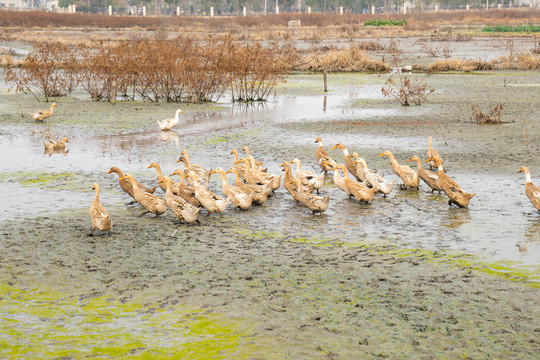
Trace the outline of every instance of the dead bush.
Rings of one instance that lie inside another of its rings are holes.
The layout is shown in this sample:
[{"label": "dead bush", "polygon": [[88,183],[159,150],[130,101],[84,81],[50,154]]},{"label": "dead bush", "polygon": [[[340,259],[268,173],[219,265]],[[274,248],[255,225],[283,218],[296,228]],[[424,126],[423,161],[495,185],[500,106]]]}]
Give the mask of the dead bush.
[{"label": "dead bush", "polygon": [[42,92],[47,103],[50,97],[54,97],[63,96],[72,92],[77,85],[74,69],[76,62],[72,49],[61,44],[53,44],[52,46],[43,44],[38,44],[35,48],[24,60],[19,70],[14,70],[11,66],[7,66],[5,70],[6,76],[6,82],[15,85],[16,91],[20,91],[26,93],[30,93],[36,97],[35,93],[36,89]]},{"label": "dead bush", "polygon": [[413,104],[420,105],[427,98],[429,94],[433,93],[435,89],[427,85],[425,77],[420,78],[420,77],[411,78],[402,74],[402,70],[400,63],[402,60],[402,52],[397,43],[393,42],[391,57],[391,62],[393,66],[393,73],[386,81],[381,90],[384,97],[388,97],[396,99],[403,106],[409,106],[412,101]]},{"label": "dead bush", "polygon": [[474,104],[470,107],[473,113],[471,119],[472,121],[476,121],[476,123],[484,125],[487,124],[487,125],[500,124],[502,123],[501,118],[501,113],[503,109],[503,105],[501,104],[496,105],[487,115],[483,113],[480,109],[479,105]]},{"label": "dead bush", "polygon": [[360,71],[365,71],[380,72],[389,71],[390,67],[386,64],[380,61],[369,58],[361,47],[356,44],[349,46],[351,47],[340,49],[330,50],[326,52],[317,52],[309,55],[307,59],[297,68],[302,69],[309,69],[317,71],[343,71],[347,72]]}]

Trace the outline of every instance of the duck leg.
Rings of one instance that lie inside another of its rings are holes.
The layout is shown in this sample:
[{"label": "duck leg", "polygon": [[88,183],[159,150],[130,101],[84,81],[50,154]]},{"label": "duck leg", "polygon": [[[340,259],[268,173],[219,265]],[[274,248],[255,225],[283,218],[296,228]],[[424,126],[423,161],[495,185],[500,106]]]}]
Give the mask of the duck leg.
[{"label": "duck leg", "polygon": [[151,212],[147,210],[147,211],[144,212],[139,215],[139,217],[141,217],[148,213],[149,213]]},{"label": "duck leg", "polygon": [[93,236],[94,230],[95,232],[96,227],[93,227],[91,232],[88,234],[86,235],[89,236]]}]

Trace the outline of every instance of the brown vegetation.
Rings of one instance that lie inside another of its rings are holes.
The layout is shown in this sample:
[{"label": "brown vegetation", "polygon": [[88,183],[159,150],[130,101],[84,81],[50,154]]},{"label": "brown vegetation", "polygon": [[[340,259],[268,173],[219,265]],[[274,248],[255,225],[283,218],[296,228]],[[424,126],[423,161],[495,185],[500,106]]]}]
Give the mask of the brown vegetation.
[{"label": "brown vegetation", "polygon": [[208,36],[204,41],[180,36],[174,39],[156,39],[140,38],[114,44],[101,43],[95,47],[78,46],[70,47],[60,44],[51,46],[37,45],[35,50],[26,57],[20,69],[6,68],[6,82],[15,84],[17,91],[30,92],[41,91],[47,101],[50,96],[61,96],[71,92],[78,83],[96,100],[115,101],[117,94],[127,99],[138,98],[151,101],[187,102],[201,102],[217,100],[228,87],[231,91],[233,99],[242,101],[265,100],[278,82],[283,81],[291,66],[286,57],[294,53],[283,46],[273,43],[266,46],[237,41],[231,37]]},{"label": "brown vegetation", "polygon": [[380,61],[370,59],[362,47],[356,44],[349,46],[351,47],[340,49],[332,49],[328,51],[324,51],[324,49],[310,53],[304,61],[296,68],[305,70],[308,69],[318,71],[343,71],[350,72],[355,71],[384,72],[390,70],[390,66]]},{"label": "brown vegetation", "polygon": [[471,105],[471,110],[473,111],[472,118],[474,120],[479,124],[487,124],[491,125],[496,124],[501,124],[502,122],[500,118],[501,117],[501,113],[503,109],[503,105],[501,104],[496,105],[487,115],[482,112],[477,104]]},{"label": "brown vegetation", "polygon": [[374,15],[368,14],[349,14],[343,15],[314,13],[310,14],[300,13],[283,13],[278,15],[272,14],[264,16],[209,17],[191,16],[163,16],[159,17],[145,16],[110,16],[103,14],[65,14],[49,12],[35,11],[24,12],[0,10],[0,27],[48,28],[55,27],[74,28],[78,27],[115,29],[128,28],[139,28],[149,30],[154,30],[162,28],[170,28],[187,27],[210,30],[214,32],[228,32],[234,29],[252,28],[287,27],[288,21],[293,20],[300,20],[302,27],[342,27],[341,31],[350,34],[358,30],[358,26],[371,19],[383,19],[406,20],[409,28],[425,28],[447,23],[458,24],[505,24],[528,21],[530,23],[539,21],[539,14],[533,10],[524,9],[487,10],[420,12],[405,14]]},{"label": "brown vegetation", "polygon": [[23,62],[19,71],[14,71],[10,66],[6,67],[6,82],[15,84],[17,91],[21,91],[25,93],[31,93],[35,96],[34,92],[36,89],[42,92],[47,102],[50,96],[63,96],[73,91],[77,85],[75,71],[75,60],[73,52],[68,48],[62,45],[51,47],[39,44],[35,47],[35,51],[28,55]]}]

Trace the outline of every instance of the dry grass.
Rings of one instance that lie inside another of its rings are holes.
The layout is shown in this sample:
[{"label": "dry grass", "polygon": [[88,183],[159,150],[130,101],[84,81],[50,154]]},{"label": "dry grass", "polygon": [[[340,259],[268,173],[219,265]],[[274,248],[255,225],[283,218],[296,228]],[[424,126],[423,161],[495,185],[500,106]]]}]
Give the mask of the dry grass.
[{"label": "dry grass", "polygon": [[357,71],[380,72],[385,72],[390,70],[390,66],[378,60],[370,59],[362,47],[356,44],[349,46],[351,47],[340,49],[331,49],[327,51],[321,50],[308,55],[307,59],[300,65],[296,67],[301,70],[329,71],[332,72],[338,71],[349,72]]},{"label": "dry grass", "polygon": [[470,107],[473,112],[471,119],[479,124],[484,125],[489,125],[502,124],[501,118],[501,114],[503,109],[503,105],[501,104],[496,105],[487,115],[483,113],[478,105],[475,104]]},{"label": "dry grass", "polygon": [[470,60],[450,59],[437,61],[427,67],[427,72],[430,73],[448,71],[463,71],[467,72],[481,70],[540,70],[540,56],[533,54],[523,54],[513,55],[503,56],[499,58],[486,61],[478,59],[476,60]]},{"label": "dry grass", "polygon": [[509,25],[527,22],[532,23],[540,21],[540,13],[527,9],[509,9],[495,10],[447,11],[384,15],[356,14],[343,15],[314,13],[310,14],[293,13],[271,14],[265,16],[227,17],[164,16],[160,17],[122,16],[110,16],[98,14],[65,14],[37,11],[22,12],[16,11],[0,10],[0,27],[7,28],[19,27],[28,28],[73,28],[84,27],[88,29],[95,28],[119,29],[136,28],[148,30],[188,28],[200,31],[225,32],[237,33],[241,29],[247,28],[260,30],[274,28],[286,28],[289,20],[300,20],[303,27],[316,27],[320,28],[337,27],[345,38],[360,32],[363,24],[366,20],[382,19],[406,20],[409,24],[399,31],[405,31],[409,29],[424,30],[428,28],[438,27],[442,24],[474,25],[483,24],[502,24]]}]

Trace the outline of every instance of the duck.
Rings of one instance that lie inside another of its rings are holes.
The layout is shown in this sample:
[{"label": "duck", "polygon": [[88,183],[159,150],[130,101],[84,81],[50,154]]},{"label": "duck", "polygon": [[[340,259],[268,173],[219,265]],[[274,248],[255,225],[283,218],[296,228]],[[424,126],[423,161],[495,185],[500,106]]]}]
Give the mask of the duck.
[{"label": "duck", "polygon": [[[290,163],[286,161],[281,164],[280,166],[285,173],[283,180],[283,185],[285,188],[291,195],[296,203],[299,203],[298,196],[297,191],[298,193],[298,188],[294,180],[295,178],[292,173]],[[306,179],[300,179],[305,191],[312,193],[314,187],[309,185]]]},{"label": "duck", "polygon": [[[341,190],[347,194],[348,196],[352,196],[345,185],[345,178],[341,176],[339,171],[334,171],[333,180],[333,181],[337,188]],[[335,170],[338,168],[334,169]]]},{"label": "duck", "polygon": [[198,221],[198,215],[201,209],[200,207],[194,206],[189,203],[179,196],[174,195],[172,191],[172,182],[170,178],[164,175],[158,182],[161,186],[161,183],[165,183],[166,190],[165,195],[165,200],[168,207],[176,216],[179,222],[183,221],[188,224],[194,223]]},{"label": "duck", "polygon": [[[125,179],[119,180],[124,177],[124,175],[122,171],[117,167],[111,167],[107,174],[116,173],[118,176],[120,185],[123,190],[133,198],[134,198],[133,190],[131,182],[129,180]],[[141,183],[140,182],[136,182],[137,186],[141,191],[146,192],[150,194],[153,194],[156,188],[157,187],[148,188]]]},{"label": "duck", "polygon": [[222,198],[208,190],[204,186],[200,184],[197,174],[193,171],[189,171],[184,177],[187,178],[192,177],[194,185],[195,192],[195,196],[202,206],[207,209],[207,217],[212,213],[222,213],[227,207],[229,203],[230,197]]},{"label": "duck", "polygon": [[[359,156],[357,152],[353,152],[350,156],[350,158],[354,158],[356,161],[356,169],[357,173],[356,173],[358,181],[362,182],[366,180],[365,175],[366,177],[365,173],[369,171],[370,172],[376,174],[378,170],[374,169],[370,169],[362,167],[365,166],[362,164],[367,164],[367,163],[364,159]],[[364,161],[357,161],[361,159]]]},{"label": "duck", "polygon": [[526,178],[525,191],[526,195],[529,199],[534,207],[538,210],[540,211],[540,188],[532,183],[531,176],[529,170],[527,166],[523,166],[516,172],[518,173],[522,172],[525,174]]},{"label": "duck", "polygon": [[257,179],[262,182],[267,182],[267,181],[272,183],[272,191],[276,190],[280,187],[281,183],[281,175],[277,176],[261,171],[259,167],[256,163],[256,160],[250,155],[248,155],[244,158],[247,159],[250,165],[251,175],[252,177]]},{"label": "duck", "polygon": [[180,113],[184,113],[181,109],[177,109],[174,118],[170,118],[163,120],[157,120],[158,125],[161,129],[166,131],[171,129],[176,126],[179,122],[179,115]]},{"label": "duck", "polygon": [[96,181],[93,185],[92,190],[95,190],[95,197],[90,207],[89,212],[91,217],[92,231],[87,236],[93,236],[94,231],[97,229],[101,231],[107,231],[109,236],[111,231],[113,224],[106,210],[102,205],[100,201],[99,192],[99,185]]},{"label": "duck", "polygon": [[[190,171],[194,172],[197,176],[197,178],[204,187],[207,187],[209,180],[211,171],[205,169],[200,165],[191,163],[188,152],[185,148],[181,153],[179,158],[176,162],[183,161],[185,169],[184,170],[184,176]],[[191,182],[192,178],[188,177],[188,184],[192,186],[194,185]]]},{"label": "duck", "polygon": [[330,171],[336,168],[337,166],[337,162],[332,159],[327,151],[324,149],[322,140],[320,136],[318,136],[315,141],[315,143],[318,143],[318,147],[316,151],[316,157],[319,165],[323,171],[324,172]]},{"label": "duck", "polygon": [[366,161],[362,158],[358,158],[354,162],[358,163],[359,162],[361,166],[358,166],[359,172],[361,168],[361,170],[364,174],[366,182],[378,192],[382,192],[384,198],[391,193],[395,180],[391,182],[387,180],[382,176],[377,174],[373,171],[368,168]]},{"label": "duck", "polygon": [[[429,158],[433,156],[440,157],[438,158],[442,160],[437,150],[433,149],[432,144],[432,138],[430,135],[428,138],[428,144],[427,157]],[[428,162],[430,169],[437,168],[436,163],[432,161]]]},{"label": "duck", "polygon": [[349,177],[347,167],[343,164],[339,164],[336,170],[342,170],[344,175],[344,185],[347,191],[345,192],[350,196],[354,196],[357,201],[366,203],[370,203],[377,189],[373,188],[369,189],[364,184],[357,182],[353,180]]},{"label": "duck", "polygon": [[232,167],[225,173],[233,173],[235,176],[235,186],[241,190],[246,193],[252,193],[252,203],[255,204],[260,205],[266,202],[268,198],[269,192],[267,187],[264,188],[255,184],[251,184],[242,182],[238,169],[236,167]]},{"label": "duck", "polygon": [[43,120],[49,117],[53,114],[53,110],[57,105],[56,103],[52,103],[49,109],[42,110],[38,110],[33,113],[27,113],[37,122],[43,122]]},{"label": "duck", "polygon": [[438,183],[443,192],[447,195],[449,199],[448,204],[450,205],[454,204],[458,206],[463,208],[467,208],[469,204],[471,198],[477,194],[475,193],[471,194],[464,191],[461,188],[454,179],[451,178],[444,172],[442,160],[438,156],[433,156],[424,161],[426,162],[433,161],[436,165],[438,169],[437,176],[438,174]]},{"label": "duck", "polygon": [[[317,175],[313,172],[309,171],[305,171],[301,169],[301,163],[298,158],[294,158],[290,163],[295,163],[297,167],[296,174],[296,178],[303,179],[307,181],[302,185],[307,186],[311,189],[315,189],[319,195],[319,191],[324,185],[325,174],[324,171]],[[309,191],[313,193],[313,190]]]},{"label": "duck", "polygon": [[313,214],[321,213],[327,210],[329,205],[330,194],[323,197],[309,193],[308,191],[304,189],[301,180],[295,177],[294,181],[298,189],[297,195],[300,203],[305,206],[311,210]]},{"label": "duck", "polygon": [[66,147],[66,142],[68,142],[70,141],[66,138],[68,137],[63,137],[61,141],[50,140],[49,142],[43,142],[45,150],[58,150],[65,149]]},{"label": "duck", "polygon": [[417,171],[413,170],[410,166],[406,165],[400,165],[390,151],[385,151],[378,156],[388,156],[390,159],[393,171],[397,175],[403,180],[402,189],[410,188],[414,188],[418,189],[420,179]]},{"label": "duck", "polygon": [[359,172],[357,168],[359,165],[351,160],[351,154],[350,156],[348,149],[341,143],[339,143],[334,146],[331,150],[337,149],[341,149],[343,151],[344,155],[344,163],[349,173],[353,175],[357,181],[363,181],[366,179],[365,178],[358,176],[363,174],[363,171]]},{"label": "duck", "polygon": [[241,188],[234,187],[227,182],[226,176],[226,172],[222,169],[218,167],[211,172],[211,174],[217,173],[221,174],[222,180],[222,191],[225,196],[229,198],[232,204],[235,209],[247,210],[251,207],[253,200],[253,191],[249,193],[244,192]]},{"label": "duck", "polygon": [[[157,177],[158,183],[163,191],[166,192],[167,188],[167,182],[163,182],[159,180],[163,179],[163,175],[160,166],[157,162],[153,162],[146,168],[155,168],[157,171]],[[177,191],[176,189],[178,185],[170,179],[171,183],[171,190],[173,194],[178,195]]]},{"label": "duck", "polygon": [[[267,168],[265,168],[263,163],[260,161],[254,159],[254,161],[258,170],[262,172],[267,172]],[[245,151],[247,157],[252,156],[250,150],[248,146],[247,145],[242,148],[242,151]]]},{"label": "duck", "polygon": [[423,168],[421,159],[417,156],[413,156],[406,162],[416,161],[418,165],[418,173],[420,178],[432,189],[431,192],[437,191],[440,193],[443,189],[439,186],[438,179],[438,175],[431,171]]},{"label": "duck", "polygon": [[233,167],[237,169],[241,178],[245,180],[245,167],[244,163],[238,162],[239,158],[238,151],[235,149],[231,149],[233,150],[229,153],[232,154],[234,154],[235,158]]},{"label": "duck", "polygon": [[132,175],[126,173],[119,181],[126,179],[131,183],[133,191],[133,196],[135,201],[145,208],[147,210],[140,215],[142,216],[147,213],[152,213],[156,215],[156,217],[166,212],[167,208],[167,205],[165,200],[147,192],[142,191],[137,185],[137,183]]},{"label": "duck", "polygon": [[189,186],[185,184],[184,179],[184,175],[180,169],[176,169],[170,176],[178,175],[180,179],[180,183],[176,183],[176,194],[174,191],[173,194],[181,197],[190,204],[195,207],[201,207],[200,203],[195,197],[195,192],[194,188]]},{"label": "duck", "polygon": [[253,173],[251,168],[251,164],[249,160],[245,158],[238,159],[238,163],[244,163],[246,171],[245,172],[245,180],[247,184],[253,185],[257,186],[268,195],[274,190],[274,185],[273,181],[263,178],[259,178],[255,177]]}]

